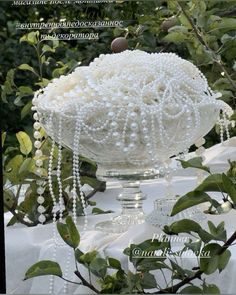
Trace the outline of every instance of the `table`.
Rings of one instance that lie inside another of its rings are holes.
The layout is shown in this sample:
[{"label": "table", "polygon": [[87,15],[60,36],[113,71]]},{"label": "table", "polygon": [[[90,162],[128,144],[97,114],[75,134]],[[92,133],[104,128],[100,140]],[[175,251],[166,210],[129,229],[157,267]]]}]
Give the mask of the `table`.
[{"label": "table", "polygon": [[[52,224],[30,228],[19,224],[5,229],[6,242],[7,293],[22,294],[47,294],[49,289],[49,277],[39,277],[31,280],[23,281],[24,274],[30,266],[40,260],[47,259],[51,260],[53,251],[54,243],[52,237]],[[129,262],[127,257],[121,252],[131,243],[138,243],[151,238],[156,234],[161,233],[160,229],[152,226],[146,223],[132,227],[126,232],[122,234],[108,234],[94,230],[94,224],[112,217],[115,213],[111,214],[95,215],[88,215],[88,227],[87,231],[82,233],[80,247],[81,251],[90,251],[94,249],[98,250],[103,257],[109,256],[120,260],[123,268],[132,270],[132,266]],[[210,166],[212,171],[217,172],[227,171],[228,166],[227,159],[236,160],[236,136],[223,144],[219,144],[207,150],[205,163]],[[214,283],[220,287],[222,293],[233,293],[236,288],[236,280],[234,280],[234,274],[236,271],[236,247],[231,247],[232,256],[230,262],[225,270],[220,274],[216,273],[208,277],[208,283]],[[181,195],[193,189],[196,185],[196,172],[193,168],[187,170],[178,170],[173,181],[174,192]],[[144,203],[144,209],[147,214],[153,209],[153,200],[164,197],[165,187],[165,180],[159,179],[154,181],[142,184],[142,191],[148,195],[148,199]],[[111,210],[115,211],[119,210],[118,203],[115,198],[121,189],[113,183],[112,188],[110,185],[105,193],[97,193],[94,198],[98,207],[104,210]],[[66,291],[71,294],[86,294],[93,293],[87,287],[70,284],[68,286],[61,280],[55,277],[54,286],[54,293],[58,294]],[[63,274],[65,271],[65,263],[69,255],[71,258],[68,265],[68,279],[73,280],[77,280],[73,274],[74,268],[71,252],[69,247],[66,246],[58,248],[56,260],[62,266]],[[208,216],[216,225],[224,219],[229,236],[236,228],[236,215],[234,210],[225,215],[215,216]],[[78,220],[78,227],[81,231],[83,224],[83,216]],[[82,275],[87,276],[87,271],[82,268],[81,271]],[[6,224],[11,215],[6,214],[5,218]]]}]

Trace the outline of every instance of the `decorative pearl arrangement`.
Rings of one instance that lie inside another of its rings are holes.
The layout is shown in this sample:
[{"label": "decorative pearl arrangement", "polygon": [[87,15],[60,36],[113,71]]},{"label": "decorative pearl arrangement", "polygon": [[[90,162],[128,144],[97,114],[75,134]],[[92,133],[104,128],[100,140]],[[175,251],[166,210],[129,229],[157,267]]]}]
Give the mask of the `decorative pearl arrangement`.
[{"label": "decorative pearl arrangement", "polygon": [[[39,113],[36,119],[36,128],[39,122],[44,126],[52,140],[52,147],[49,159],[48,175],[49,187],[55,209],[58,205],[53,191],[52,180],[53,152],[57,141],[59,150],[57,168],[57,179],[59,191],[59,220],[63,218],[63,205],[61,175],[61,154],[62,144],[70,147],[73,151],[73,165],[72,214],[74,222],[77,223],[77,190],[85,214],[84,231],[87,227],[86,204],[82,190],[79,171],[79,156],[82,150],[84,155],[99,162],[101,156],[107,154],[114,162],[113,152],[120,161],[126,163],[128,168],[131,164],[138,169],[145,167],[151,167],[156,169],[160,175],[164,175],[167,183],[167,197],[173,195],[171,187],[172,174],[169,157],[180,154],[180,159],[184,159],[189,147],[200,137],[204,136],[214,124],[221,110],[223,114],[219,122],[225,129],[228,124],[227,118],[231,115],[232,111],[230,107],[222,101],[216,99],[222,94],[212,92],[208,85],[205,77],[193,64],[172,53],[147,53],[139,50],[127,51],[114,55],[101,55],[97,58],[87,67],[78,67],[73,73],[53,80],[41,91],[36,93],[33,101],[34,107]],[[55,260],[57,248],[60,244],[54,227],[55,250],[53,256]],[[197,152],[200,156],[204,151],[201,143],[196,143],[198,148]],[[53,293],[53,278],[50,282],[50,293]],[[56,222],[56,209],[53,216],[53,222]],[[223,140],[223,128],[220,135]],[[36,140],[40,134],[36,133]],[[229,133],[226,128],[227,138]]]}]

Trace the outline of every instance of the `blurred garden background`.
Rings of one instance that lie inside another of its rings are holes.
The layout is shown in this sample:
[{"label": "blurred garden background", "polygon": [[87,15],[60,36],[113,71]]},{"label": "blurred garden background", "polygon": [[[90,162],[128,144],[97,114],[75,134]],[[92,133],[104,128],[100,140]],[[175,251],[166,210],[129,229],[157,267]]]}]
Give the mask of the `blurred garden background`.
[{"label": "blurred garden background", "polygon": [[[34,162],[34,153],[31,102],[34,92],[44,86],[52,79],[71,72],[76,67],[80,65],[88,65],[93,59],[101,54],[111,53],[111,42],[118,37],[126,37],[129,44],[129,49],[138,49],[150,52],[173,52],[195,64],[205,74],[212,89],[221,92],[223,100],[236,110],[236,1],[226,0],[222,1],[210,0],[176,1],[172,0],[166,1],[117,1],[110,3],[104,3],[78,4],[74,3],[55,5],[13,5],[13,1],[0,1],[0,8],[0,57],[1,113],[4,188],[4,196],[5,210],[10,211],[13,215],[10,225],[20,221],[28,226],[36,225],[38,221],[36,183],[39,178]],[[99,40],[66,40],[42,41],[39,36],[43,33],[65,33],[65,29],[38,30],[20,30],[15,28],[18,23],[77,21],[119,20],[124,22],[124,26],[114,28],[66,29],[66,33],[89,32],[99,32]],[[94,188],[94,192],[105,190],[105,184],[96,180],[96,164],[86,159],[81,159],[81,174],[83,184],[87,183]],[[72,204],[65,187],[71,186],[70,172],[72,159],[70,151],[63,149],[63,195],[66,205],[65,216],[70,211]],[[206,148],[219,142],[219,127],[217,126],[206,137]],[[47,159],[50,147],[50,139],[44,134],[43,148],[45,164],[43,177],[47,178]],[[46,185],[45,192],[48,196],[46,207],[47,222],[51,222],[52,214],[52,202]],[[24,200],[20,202],[19,197],[25,184],[29,185],[24,195]],[[91,200],[91,195],[86,197],[88,205],[97,206]],[[232,127],[230,131],[232,136],[236,136],[236,130]],[[82,208],[78,205],[78,215],[83,214]],[[94,207],[94,213],[102,212],[99,208]],[[58,157],[55,151],[54,158]]]}]

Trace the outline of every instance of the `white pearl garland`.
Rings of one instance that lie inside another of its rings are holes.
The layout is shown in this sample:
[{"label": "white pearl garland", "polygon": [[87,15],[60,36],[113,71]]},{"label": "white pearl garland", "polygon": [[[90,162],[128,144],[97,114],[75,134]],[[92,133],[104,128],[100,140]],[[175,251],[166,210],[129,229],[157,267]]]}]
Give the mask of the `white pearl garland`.
[{"label": "white pearl garland", "polygon": [[[42,143],[41,132],[40,134],[41,125],[39,122],[39,116],[37,112],[36,111],[33,115],[35,122],[33,126],[35,130],[34,135],[35,140],[34,145],[37,149],[35,153],[35,158],[36,172],[40,177],[42,172],[43,160],[39,158],[42,157],[43,154],[40,148],[41,148]],[[44,190],[44,181],[42,180],[37,180],[36,183],[37,187],[36,191],[38,195],[37,200],[38,205],[39,203],[37,210],[40,215],[38,217],[38,221],[42,224],[44,224],[46,220],[46,216],[44,214],[46,210],[43,205],[43,204],[45,200],[43,196]]]}]

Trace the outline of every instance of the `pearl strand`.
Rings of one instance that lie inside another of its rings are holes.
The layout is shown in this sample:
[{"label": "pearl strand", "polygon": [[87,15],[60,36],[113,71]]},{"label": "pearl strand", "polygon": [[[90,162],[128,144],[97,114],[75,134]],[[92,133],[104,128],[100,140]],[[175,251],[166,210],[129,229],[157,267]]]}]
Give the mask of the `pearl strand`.
[{"label": "pearl strand", "polygon": [[[205,148],[203,146],[205,143],[206,142],[204,138],[202,138],[198,140],[195,144],[195,145],[197,148],[197,150],[195,152],[197,156],[201,157],[204,162],[205,158],[204,156],[205,150]],[[202,182],[204,178],[204,174],[202,170],[198,170],[197,173],[197,184],[198,186]]]},{"label": "pearl strand", "polygon": [[229,128],[229,123],[230,125],[229,119],[228,121],[226,117],[226,113],[227,112],[223,111],[223,122],[226,133],[226,137],[228,141],[230,139]]},{"label": "pearl strand", "polygon": [[79,171],[79,145],[81,129],[81,121],[83,121],[82,115],[82,111],[79,111],[79,109],[77,105],[76,106],[77,118],[76,122],[74,138],[73,159],[73,204],[72,213],[74,222],[76,223],[77,221],[76,207],[77,203],[77,194],[76,192],[77,184],[79,189],[80,199],[82,206],[84,214],[84,226],[83,230],[85,231],[88,223],[87,216],[86,204],[82,188]]},{"label": "pearl strand", "polygon": [[57,172],[57,178],[59,194],[58,196],[59,198],[59,221],[62,221],[64,208],[63,209],[64,204],[63,197],[63,192],[61,176],[61,172],[62,154],[62,117],[59,118],[58,135],[58,155]]},{"label": "pearl strand", "polygon": [[[43,160],[41,159],[43,154],[41,149],[42,143],[42,139],[40,131],[41,130],[41,126],[39,122],[39,115],[36,111],[33,116],[35,122],[33,126],[35,130],[34,133],[35,142],[34,143],[34,147],[36,148],[35,155],[35,164],[37,168],[36,167],[36,172],[40,177],[42,174],[42,172]],[[43,196],[44,190],[44,181],[42,180],[37,180],[36,183],[37,187],[37,191],[36,189],[38,195],[37,200],[38,205],[39,203],[37,210],[40,215],[39,214],[38,221],[42,224],[44,224],[46,220],[46,216],[42,213],[45,213],[46,209],[44,208],[43,204],[45,200]]]}]

